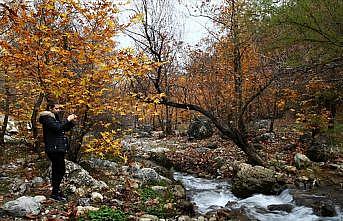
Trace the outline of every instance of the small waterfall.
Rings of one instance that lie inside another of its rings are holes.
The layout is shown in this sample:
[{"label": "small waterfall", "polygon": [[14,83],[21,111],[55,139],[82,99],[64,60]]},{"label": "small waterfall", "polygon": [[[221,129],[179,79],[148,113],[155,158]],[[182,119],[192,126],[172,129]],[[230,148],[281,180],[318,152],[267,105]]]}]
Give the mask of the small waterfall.
[{"label": "small waterfall", "polygon": [[[318,221],[322,220],[333,221],[343,221],[343,214],[341,213],[339,208],[337,208],[338,216],[334,217],[319,217],[313,213],[312,208],[301,206],[296,206],[293,201],[293,196],[291,195],[289,190],[285,190],[279,195],[270,195],[257,194],[245,199],[240,199],[234,196],[231,191],[231,185],[227,182],[197,178],[193,176],[176,172],[174,174],[174,178],[181,181],[184,185],[187,191],[187,195],[190,197],[191,201],[195,203],[200,213],[204,214],[210,211],[225,207],[229,209],[243,209],[247,216],[262,221]],[[272,211],[268,210],[268,206],[273,205],[284,205],[286,204],[291,205],[292,208],[290,212],[276,210]]]}]

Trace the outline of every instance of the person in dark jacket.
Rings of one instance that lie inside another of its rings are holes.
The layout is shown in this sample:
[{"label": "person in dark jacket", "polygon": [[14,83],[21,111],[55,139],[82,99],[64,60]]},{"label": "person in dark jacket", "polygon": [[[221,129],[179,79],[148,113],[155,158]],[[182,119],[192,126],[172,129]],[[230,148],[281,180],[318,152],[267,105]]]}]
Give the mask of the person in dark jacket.
[{"label": "person in dark jacket", "polygon": [[62,123],[59,118],[59,114],[62,109],[62,105],[51,103],[47,104],[47,110],[40,113],[39,116],[39,121],[43,126],[43,134],[45,146],[45,151],[48,157],[52,164],[52,175],[51,179],[52,187],[52,191],[51,198],[59,201],[66,200],[63,194],[60,189],[60,185],[62,180],[65,173],[65,163],[64,158],[69,146],[67,137],[63,134],[67,131],[72,129],[77,116],[73,114],[68,116],[66,122]]}]

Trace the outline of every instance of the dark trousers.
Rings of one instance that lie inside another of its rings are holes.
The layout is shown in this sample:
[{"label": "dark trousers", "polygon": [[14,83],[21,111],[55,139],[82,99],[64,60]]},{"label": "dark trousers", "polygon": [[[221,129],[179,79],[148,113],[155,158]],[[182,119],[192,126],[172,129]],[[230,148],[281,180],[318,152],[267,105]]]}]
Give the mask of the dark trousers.
[{"label": "dark trousers", "polygon": [[62,180],[65,173],[65,163],[64,159],[65,157],[65,153],[59,153],[51,152],[47,152],[47,155],[48,157],[52,163],[52,175],[51,179],[52,187],[53,187],[52,194],[58,194],[60,191],[60,185]]}]

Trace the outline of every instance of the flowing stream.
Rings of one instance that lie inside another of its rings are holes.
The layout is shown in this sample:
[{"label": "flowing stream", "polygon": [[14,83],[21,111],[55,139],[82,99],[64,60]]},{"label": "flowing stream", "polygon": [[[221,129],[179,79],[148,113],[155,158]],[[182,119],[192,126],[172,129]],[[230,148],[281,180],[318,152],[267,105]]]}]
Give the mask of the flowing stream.
[{"label": "flowing stream", "polygon": [[[203,214],[221,208],[235,209],[242,208],[248,217],[262,221],[325,221],[323,220],[332,221],[343,221],[343,215],[338,207],[336,209],[338,215],[334,217],[320,217],[314,214],[312,208],[301,206],[296,206],[293,201],[293,197],[288,189],[284,191],[279,195],[275,195],[269,196],[261,194],[257,194],[245,199],[241,199],[234,196],[231,191],[231,185],[227,182],[199,178],[189,175],[176,172],[174,174],[174,178],[181,181],[185,186],[187,193],[191,200],[191,201],[195,203],[198,209],[198,212]],[[266,208],[270,205],[279,205],[281,204],[288,204],[293,206],[293,208],[289,213],[284,211],[271,211]]]}]

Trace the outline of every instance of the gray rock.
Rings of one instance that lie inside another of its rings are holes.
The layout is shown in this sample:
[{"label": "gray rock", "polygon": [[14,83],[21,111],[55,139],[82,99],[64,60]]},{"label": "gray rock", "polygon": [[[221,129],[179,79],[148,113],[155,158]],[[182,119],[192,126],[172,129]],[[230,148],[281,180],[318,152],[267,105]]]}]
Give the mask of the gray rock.
[{"label": "gray rock", "polygon": [[265,119],[261,119],[263,120],[259,120],[255,122],[254,122],[253,126],[257,129],[266,129],[270,126],[271,120]]},{"label": "gray rock", "polygon": [[[91,189],[92,190],[97,190],[108,189],[108,185],[105,182],[96,180],[85,170],[79,165],[67,160],[66,161],[66,172],[64,180],[69,185],[73,185],[76,187],[87,187]],[[51,167],[49,169],[51,172]]]},{"label": "gray rock", "polygon": [[140,168],[136,174],[135,173],[136,177],[137,177],[143,181],[143,183],[148,183],[157,182],[161,180],[161,178],[160,176],[154,169],[150,168],[142,168],[141,170]]},{"label": "gray rock", "polygon": [[183,215],[179,217],[178,220],[179,221],[191,221],[191,218],[189,216]]},{"label": "gray rock", "polygon": [[90,206],[90,203],[91,199],[89,198],[79,198],[78,201],[78,205],[80,206],[84,206],[82,207],[86,206]]},{"label": "gray rock", "polygon": [[118,164],[114,162],[108,160],[104,160],[97,158],[92,158],[88,160],[88,162],[92,168],[105,168],[113,170],[117,170],[118,168]]},{"label": "gray rock", "polygon": [[146,214],[142,215],[141,217],[139,217],[138,221],[159,221],[159,218],[157,216]]},{"label": "gray rock", "polygon": [[35,177],[31,182],[33,186],[38,186],[44,183],[44,179],[41,177]]},{"label": "gray rock", "polygon": [[[9,117],[6,129],[6,134],[8,135],[12,134],[16,134],[19,133],[19,129],[17,125],[19,123],[17,122],[11,117]],[[5,116],[4,115],[0,115],[0,124],[1,122],[0,126],[3,126],[4,118]]]},{"label": "gray rock", "polygon": [[271,141],[275,139],[275,134],[273,133],[265,133],[261,135],[254,138],[255,143],[256,142],[267,141]]},{"label": "gray rock", "polygon": [[90,211],[95,211],[99,210],[99,208],[91,206],[77,206],[77,216],[80,216],[85,214]]},{"label": "gray rock", "polygon": [[11,192],[15,194],[16,195],[22,195],[27,191],[30,189],[31,185],[31,183],[25,181],[17,178],[15,178],[12,182],[12,184],[10,186]]},{"label": "gray rock", "polygon": [[308,157],[303,154],[299,153],[298,153],[294,155],[295,166],[299,169],[308,167],[311,163],[311,161]]},{"label": "gray rock", "polygon": [[13,201],[10,201],[4,204],[3,209],[9,213],[15,216],[24,216],[28,214],[38,215],[40,213],[41,207],[40,202],[44,201],[46,198],[43,196],[30,197],[26,196],[23,196]]},{"label": "gray rock", "polygon": [[183,199],[186,197],[186,192],[183,186],[179,185],[175,185],[173,189],[173,194],[176,198]]},{"label": "gray rock", "polygon": [[200,148],[196,148],[196,151],[200,153],[205,153],[209,151],[210,151],[210,149],[205,147],[198,147]]},{"label": "gray rock", "polygon": [[270,205],[266,208],[269,208],[267,209],[273,211],[277,210],[280,211],[284,211],[288,213],[290,213],[294,207],[293,205],[289,204],[280,204],[276,205]]},{"label": "gray rock", "polygon": [[164,195],[166,192],[168,188],[163,186],[152,186],[151,189],[155,191]]},{"label": "gray rock", "polygon": [[236,169],[236,173],[234,176],[232,186],[232,191],[236,196],[244,198],[248,197],[256,193],[269,194],[276,194],[280,192],[285,188],[285,181],[281,179],[278,179],[278,175],[275,171],[259,166],[253,166],[243,163],[238,165]]},{"label": "gray rock", "polygon": [[91,195],[91,200],[94,202],[102,202],[103,201],[103,197],[100,193],[96,192],[92,192]]}]

